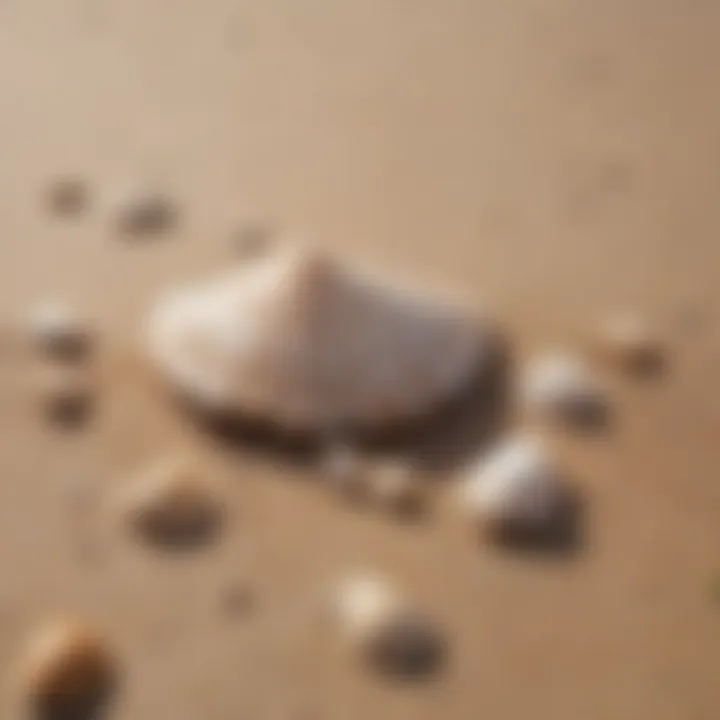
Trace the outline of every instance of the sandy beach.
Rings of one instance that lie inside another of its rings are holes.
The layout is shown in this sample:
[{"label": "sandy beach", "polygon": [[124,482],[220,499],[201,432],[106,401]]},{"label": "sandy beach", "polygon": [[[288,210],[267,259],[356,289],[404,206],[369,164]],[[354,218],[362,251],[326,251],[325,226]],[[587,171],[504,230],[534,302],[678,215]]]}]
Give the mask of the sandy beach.
[{"label": "sandy beach", "polygon": [[[3,324],[0,423],[0,673],[8,676],[27,634],[44,618],[67,614],[92,619],[116,646],[126,675],[109,717],[139,720],[320,720],[391,719],[714,720],[720,713],[720,380],[720,93],[720,4],[707,0],[447,0],[335,2],[328,0],[5,0],[0,8],[0,319]],[[141,363],[142,332],[149,308],[162,288],[215,272],[237,261],[232,234],[249,217],[312,240],[342,257],[455,296],[495,318],[506,331],[517,363],[548,346],[581,349],[606,315],[627,310],[652,320],[668,349],[667,371],[644,382],[606,371],[615,419],[602,438],[559,433],[555,440],[587,501],[587,543],[573,557],[527,558],[477,541],[451,509],[457,447],[428,441],[424,455],[433,461],[431,510],[423,522],[405,523],[345,507],[327,494],[312,467],[269,451],[222,444],[191,425],[152,380]],[[324,631],[305,617],[320,588],[353,566],[375,568],[400,582],[440,621],[451,649],[444,673],[429,682],[398,686],[363,672],[330,652]],[[228,481],[230,524],[220,543],[186,557],[155,553],[127,539],[99,509],[85,516],[74,507],[83,487],[109,493],[159,454],[191,447],[213,475]],[[22,378],[28,355],[11,337],[34,303],[58,297],[83,311],[97,333],[97,405],[88,424],[69,433],[48,424]],[[163,237],[129,240],[117,236],[112,220],[113,196],[139,181],[161,187],[179,203],[178,227]],[[88,183],[87,209],[74,218],[48,212],[47,184],[68,175]],[[237,617],[223,611],[223,599],[238,582],[252,589],[252,607]],[[18,717],[10,689],[0,695],[0,717]]]}]

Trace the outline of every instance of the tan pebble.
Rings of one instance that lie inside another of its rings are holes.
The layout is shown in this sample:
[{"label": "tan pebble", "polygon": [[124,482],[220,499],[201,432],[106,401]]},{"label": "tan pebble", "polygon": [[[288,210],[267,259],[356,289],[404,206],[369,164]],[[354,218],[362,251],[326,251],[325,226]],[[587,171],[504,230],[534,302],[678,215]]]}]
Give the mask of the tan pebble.
[{"label": "tan pebble", "polygon": [[84,211],[88,203],[88,190],[86,184],[81,178],[68,175],[54,179],[50,184],[46,193],[46,203],[49,211],[56,215],[69,216],[78,215]]},{"label": "tan pebble", "polygon": [[263,254],[268,250],[274,233],[271,227],[260,221],[247,220],[238,226],[233,233],[232,238],[233,245],[236,252],[241,258],[253,258]]},{"label": "tan pebble", "polygon": [[220,529],[225,513],[225,505],[220,486],[208,478],[196,463],[183,457],[164,459],[143,472],[124,489],[117,500],[123,520],[145,540],[161,545],[182,546],[199,544],[214,537]]},{"label": "tan pebble", "polygon": [[20,663],[20,682],[25,695],[33,704],[45,709],[99,703],[106,698],[117,678],[117,661],[114,653],[101,635],[81,622],[63,620],[51,623],[37,631],[30,640]]},{"label": "tan pebble", "polygon": [[599,330],[596,342],[597,347],[601,356],[624,371],[633,374],[646,374],[660,369],[665,355],[663,344],[650,325],[639,318],[628,315],[614,318],[605,322]]},{"label": "tan pebble", "polygon": [[225,614],[233,616],[243,615],[252,610],[256,602],[256,595],[250,582],[245,580],[238,580],[223,588],[220,595],[220,608]]},{"label": "tan pebble", "polygon": [[115,213],[115,222],[117,228],[123,235],[137,237],[158,234],[171,229],[177,224],[179,217],[179,209],[173,200],[167,195],[161,191],[149,188],[139,188],[128,191],[123,197],[118,198]]},{"label": "tan pebble", "polygon": [[415,474],[412,467],[408,464],[400,461],[383,461],[376,466],[372,473],[371,487],[373,500],[381,508],[401,514],[418,512],[423,508],[424,502],[423,483]]},{"label": "tan pebble", "polygon": [[92,384],[88,373],[82,369],[52,365],[43,367],[38,371],[35,377],[36,392],[40,402],[49,418],[61,424],[77,424],[86,419],[91,407],[93,396]]},{"label": "tan pebble", "polygon": [[42,302],[33,308],[28,319],[28,330],[32,344],[42,352],[54,358],[73,360],[86,356],[91,348],[92,340],[92,334],[89,324],[68,305],[60,301],[51,300]]}]

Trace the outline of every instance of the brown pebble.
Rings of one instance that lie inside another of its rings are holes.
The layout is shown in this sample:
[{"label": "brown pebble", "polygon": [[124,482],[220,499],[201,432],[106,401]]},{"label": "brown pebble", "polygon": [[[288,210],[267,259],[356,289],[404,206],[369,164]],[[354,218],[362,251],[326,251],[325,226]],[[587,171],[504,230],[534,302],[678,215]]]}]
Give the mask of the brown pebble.
[{"label": "brown pebble", "polygon": [[431,619],[418,611],[390,584],[378,577],[360,575],[346,580],[335,589],[332,601],[338,628],[351,647],[371,667],[384,674],[409,677],[424,676],[437,670],[442,660],[445,651],[443,639]]},{"label": "brown pebble", "polygon": [[256,600],[256,596],[251,584],[246,581],[240,580],[226,586],[221,592],[220,599],[220,607],[223,613],[232,616],[244,615],[254,607]]},{"label": "brown pebble", "polygon": [[252,258],[257,257],[263,254],[267,251],[274,233],[270,227],[262,222],[257,221],[247,220],[234,230],[232,237],[232,242],[236,254],[243,258]]},{"label": "brown pebble", "polygon": [[123,520],[144,540],[157,545],[178,549],[203,544],[216,536],[221,528],[225,512],[224,500],[219,485],[211,481],[195,463],[183,457],[170,457],[162,460],[140,474],[124,489],[119,499],[120,510]]},{"label": "brown pebble", "polygon": [[173,200],[165,194],[156,190],[138,190],[131,193],[119,201],[116,213],[116,224],[119,231],[126,236],[138,237],[159,234],[173,229],[177,224],[179,216],[179,209]]},{"label": "brown pebble", "polygon": [[625,372],[636,375],[645,375],[654,373],[662,369],[665,359],[665,350],[662,342],[652,328],[641,319],[631,316],[621,316],[607,321],[600,329],[596,343],[601,356]]},{"label": "brown pebble", "polygon": [[78,361],[87,357],[91,349],[93,337],[89,324],[84,320],[70,307],[60,301],[46,301],[34,307],[27,321],[29,334],[31,343],[42,353],[55,360],[70,361]]},{"label": "brown pebble", "polygon": [[36,389],[39,399],[49,419],[63,425],[77,425],[86,419],[91,408],[93,397],[92,386],[87,372],[81,369],[53,365],[41,367],[36,376]]},{"label": "brown pebble", "polygon": [[75,216],[80,214],[86,209],[88,202],[88,190],[84,181],[78,177],[66,176],[53,180],[47,191],[46,203],[49,211],[56,215],[63,216]]},{"label": "brown pebble", "polygon": [[72,620],[61,620],[49,624],[38,631],[31,637],[20,663],[20,682],[23,693],[34,707],[42,713],[41,717],[62,717],[61,711],[69,712],[81,708],[88,711],[93,707],[101,705],[108,697],[117,679],[117,659],[104,637],[83,623]]}]

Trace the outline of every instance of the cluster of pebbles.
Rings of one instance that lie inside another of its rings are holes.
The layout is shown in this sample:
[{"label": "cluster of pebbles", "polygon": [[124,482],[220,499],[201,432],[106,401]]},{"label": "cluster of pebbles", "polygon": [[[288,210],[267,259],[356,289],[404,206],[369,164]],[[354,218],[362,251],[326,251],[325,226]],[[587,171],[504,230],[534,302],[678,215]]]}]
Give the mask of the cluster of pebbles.
[{"label": "cluster of pebbles", "polygon": [[[261,229],[251,229],[237,240],[249,262],[216,278],[165,293],[151,312],[147,329],[148,354],[164,383],[203,415],[264,419],[279,432],[331,436],[317,470],[336,496],[398,514],[417,511],[427,505],[426,484],[411,465],[397,459],[373,459],[352,438],[367,431],[375,433],[430,414],[489,371],[495,356],[495,332],[490,323],[433,296],[341,264],[323,253],[296,247],[269,254],[257,252],[266,239]],[[471,527],[493,543],[539,542],[562,533],[575,509],[573,485],[542,434],[521,427],[472,461],[458,475],[457,505]],[[349,648],[383,674],[405,676],[425,675],[438,669],[447,649],[438,625],[390,582],[374,574],[360,573],[338,581],[327,599],[336,629]],[[179,547],[213,540],[226,523],[226,493],[197,459],[171,456],[149,466],[107,503],[112,516],[144,544]],[[118,659],[103,637],[80,623],[65,621],[44,629],[32,640],[22,664],[22,681],[29,695],[39,704],[96,702],[105,697],[118,673]],[[595,424],[607,416],[609,394],[592,365],[577,352],[555,351],[530,359],[516,386],[525,415],[547,426]],[[50,410],[64,414],[86,404],[90,391],[83,364],[93,345],[88,324],[57,303],[39,308],[30,321],[30,333],[49,370],[42,392]],[[664,352],[655,334],[640,321],[623,318],[603,326],[593,342],[594,356],[632,374],[656,367]],[[151,232],[168,219],[157,196],[145,196],[122,221],[128,232]],[[85,203],[83,191],[71,184],[53,192],[52,207],[69,213]],[[352,429],[338,437],[338,428]]]},{"label": "cluster of pebbles", "polygon": [[[124,187],[120,188],[109,197],[107,202],[111,223],[118,234],[128,238],[140,238],[154,236],[176,229],[179,219],[179,206],[168,193],[151,183],[129,183]],[[48,212],[57,217],[78,217],[89,209],[92,199],[90,189],[87,183],[82,177],[74,175],[64,175],[54,179],[47,188],[45,202]]]}]

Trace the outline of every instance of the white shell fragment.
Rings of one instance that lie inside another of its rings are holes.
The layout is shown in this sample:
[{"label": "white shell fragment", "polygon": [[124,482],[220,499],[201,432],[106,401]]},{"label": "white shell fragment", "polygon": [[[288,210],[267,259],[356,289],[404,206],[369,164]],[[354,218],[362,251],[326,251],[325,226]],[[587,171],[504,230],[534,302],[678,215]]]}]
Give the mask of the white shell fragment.
[{"label": "white shell fragment", "polygon": [[373,500],[378,507],[399,514],[409,514],[416,513],[423,509],[424,502],[423,486],[422,482],[415,474],[412,467],[407,463],[398,460],[392,461],[387,460],[378,463],[373,470],[370,484],[372,491]]},{"label": "white shell fragment", "polygon": [[177,547],[194,545],[210,539],[217,534],[223,521],[225,506],[220,486],[212,481],[188,459],[171,457],[164,459],[137,476],[121,493],[116,500],[122,520],[142,538],[155,544]]},{"label": "white shell fragment", "polygon": [[80,622],[72,620],[61,620],[42,627],[33,634],[19,662],[18,673],[19,684],[24,696],[41,717],[66,717],[75,717],[74,712],[85,711],[89,717],[89,711],[105,701],[117,679],[118,663],[115,654],[105,639],[93,629]]},{"label": "white shell fragment", "polygon": [[661,341],[652,327],[646,322],[640,318],[632,315],[619,315],[604,322],[599,329],[596,344],[601,356],[622,370],[632,374],[643,374],[653,372],[661,367],[664,356],[664,349]]},{"label": "white shell fragment", "polygon": [[444,644],[437,629],[428,617],[414,609],[397,591],[381,578],[368,575],[359,575],[347,579],[337,588],[334,599],[334,607],[340,631],[358,654],[376,670],[391,675],[413,676],[426,675],[437,669],[444,653]]},{"label": "white shell fragment", "polygon": [[51,356],[66,359],[75,359],[89,352],[92,336],[89,325],[70,306],[58,301],[46,301],[33,308],[28,319],[28,330],[32,343],[43,352]]},{"label": "white shell fragment", "polygon": [[397,289],[344,267],[322,253],[293,248],[260,259],[206,283],[173,291],[160,300],[150,318],[149,351],[168,380],[188,397],[207,409],[266,419],[292,430],[320,430],[340,424],[370,428],[384,427],[434,409],[469,381],[490,353],[489,335],[465,314],[421,294]]},{"label": "white shell fragment", "polygon": [[603,390],[593,374],[581,359],[569,354],[552,353],[532,359],[525,370],[521,385],[522,400],[526,410],[533,413],[578,424],[589,424],[603,420],[608,405]]},{"label": "white shell fragment", "polygon": [[321,459],[321,470],[324,478],[329,486],[347,500],[354,501],[363,501],[367,499],[369,494],[369,486],[366,465],[359,451],[349,445],[342,443],[332,443],[326,450]]},{"label": "white shell fragment", "polygon": [[565,518],[569,497],[568,489],[542,441],[536,436],[524,435],[506,441],[471,467],[461,493],[462,504],[474,521],[491,535],[501,539],[512,536],[538,537],[552,533]]}]

